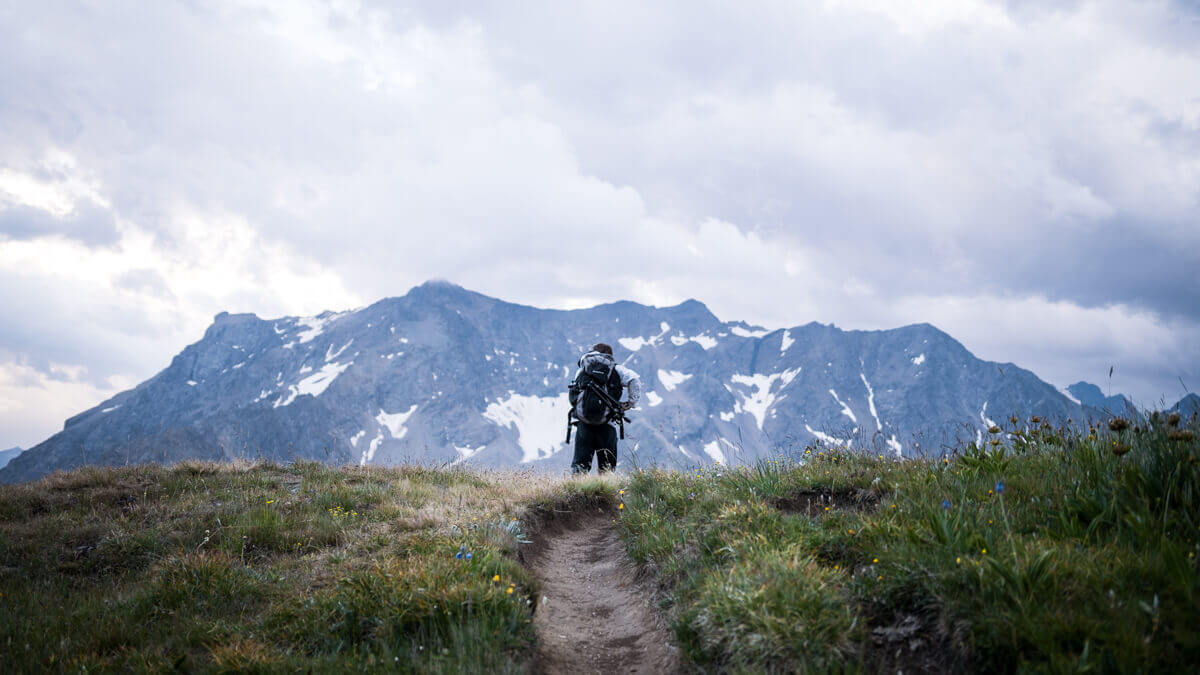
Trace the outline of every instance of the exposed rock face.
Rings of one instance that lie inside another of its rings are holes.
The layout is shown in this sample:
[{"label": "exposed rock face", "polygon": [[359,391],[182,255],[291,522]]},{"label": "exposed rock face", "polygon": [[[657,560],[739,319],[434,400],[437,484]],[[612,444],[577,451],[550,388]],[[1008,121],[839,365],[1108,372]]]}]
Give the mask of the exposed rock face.
[{"label": "exposed rock face", "polygon": [[330,463],[465,462],[477,465],[565,468],[566,387],[579,356],[596,341],[612,343],[618,360],[641,374],[645,394],[620,450],[623,465],[744,462],[823,439],[905,456],[940,453],[957,439],[974,439],[992,423],[1014,414],[1081,419],[1085,410],[1048,384],[1015,365],[980,361],[948,335],[925,323],[884,331],[845,331],[818,323],[771,331],[718,319],[697,301],[659,309],[626,301],[574,311],[545,310],[507,303],[445,283],[431,282],[362,309],[303,318],[262,319],[250,314],[219,314],[200,341],[184,349],[166,369],[145,382],[69,419],[62,431],[16,458],[0,474],[0,481],[13,482],[80,465],[233,458],[314,459]]}]

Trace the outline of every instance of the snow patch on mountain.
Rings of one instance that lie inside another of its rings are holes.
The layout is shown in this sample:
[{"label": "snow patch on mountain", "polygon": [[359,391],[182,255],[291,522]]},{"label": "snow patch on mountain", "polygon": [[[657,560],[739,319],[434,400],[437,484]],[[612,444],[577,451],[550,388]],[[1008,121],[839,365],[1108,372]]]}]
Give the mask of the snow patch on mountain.
[{"label": "snow patch on mountain", "polygon": [[894,434],[886,441],[888,446],[895,451],[897,457],[902,457],[902,445],[897,440]]},{"label": "snow patch on mountain", "polygon": [[303,326],[307,329],[297,334],[297,339],[299,343],[303,344],[311,341],[323,333],[326,326],[341,315],[331,313],[326,315],[314,317],[301,317],[296,320],[296,325]]},{"label": "snow patch on mountain", "polygon": [[868,399],[869,409],[876,422],[878,431],[882,431],[882,425],[875,406],[873,398],[873,390],[864,373],[860,372],[860,376],[868,392]]},{"label": "snow patch on mountain", "polygon": [[350,438],[351,446],[356,448],[358,443],[365,435],[366,431],[365,430],[361,430]]},{"label": "snow patch on mountain", "polygon": [[814,429],[806,423],[805,425],[805,429],[816,438],[832,446],[843,446],[848,447],[852,444],[852,440],[846,441],[837,438]]},{"label": "snow patch on mountain", "polygon": [[713,441],[704,445],[703,448],[704,452],[715,462],[722,465],[726,464],[726,458],[720,447],[719,441]]},{"label": "snow patch on mountain", "polygon": [[735,335],[746,338],[761,338],[770,333],[770,331],[765,329],[749,330],[740,326],[734,326],[729,330]]},{"label": "snow patch on mountain", "polygon": [[1069,400],[1078,405],[1082,405],[1081,401],[1074,396],[1070,393],[1067,387],[1064,387],[1059,390]]},{"label": "snow patch on mountain", "polygon": [[850,418],[853,423],[857,424],[857,419],[854,413],[847,404],[842,401],[834,389],[830,388],[828,392],[832,395],[836,402],[842,406],[842,414]]},{"label": "snow patch on mountain", "polygon": [[122,404],[117,404],[117,405],[110,407],[102,409],[101,412],[102,414],[111,412],[120,408]]},{"label": "snow patch on mountain", "polygon": [[653,391],[649,391],[645,394],[651,408],[660,405],[663,401],[662,397]]},{"label": "snow patch on mountain", "polygon": [[923,364],[926,359],[924,352],[915,357],[910,360],[913,364],[918,366]]},{"label": "snow patch on mountain", "polygon": [[408,411],[388,414],[381,407],[375,419],[381,425],[386,428],[394,439],[401,439],[406,435],[407,431],[405,425],[408,420],[417,409],[417,404],[413,404]]},{"label": "snow patch on mountain", "polygon": [[383,429],[380,429],[375,437],[370,443],[368,448],[364,450],[360,458],[360,466],[364,466],[368,464],[372,461],[377,450],[384,438],[383,433]]},{"label": "snow patch on mountain", "polygon": [[455,465],[469,459],[484,450],[487,446],[483,445],[473,448],[469,446],[462,446],[454,445],[453,447],[460,457],[450,464]]},{"label": "snow patch on mountain", "polygon": [[779,391],[792,382],[801,371],[800,367],[768,375],[764,374],[744,375],[736,374],[731,377],[732,383],[748,387],[753,387],[754,391],[748,395],[742,394],[741,408],[754,416],[761,431],[765,420],[766,414],[778,399],[778,392],[774,391],[776,382],[780,383]]},{"label": "snow patch on mountain", "polygon": [[632,337],[623,337],[618,339],[618,343],[629,351],[638,351],[641,347],[654,343],[654,338]]},{"label": "snow patch on mountain", "polygon": [[[319,370],[290,387],[288,393],[278,398],[272,407],[277,408],[289,405],[300,395],[311,395],[315,397],[320,396],[337,377],[355,362],[351,361],[344,364],[332,363],[327,363]],[[301,373],[313,370],[306,367],[301,369]]]},{"label": "snow patch on mountain", "polygon": [[671,343],[676,346],[682,346],[690,342],[695,342],[701,346],[704,350],[710,350],[716,347],[718,343],[716,339],[706,335],[689,336],[675,335],[670,338]]},{"label": "snow patch on mountain", "polygon": [[997,426],[994,421],[987,417],[986,416],[986,411],[989,402],[985,401],[981,409],[980,414],[980,420],[984,423],[985,427],[989,428],[993,426]]},{"label": "snow patch on mountain", "polygon": [[336,351],[333,350],[333,344],[329,345],[325,357],[325,361],[328,362],[332,361],[336,358],[355,341],[352,339]]},{"label": "snow patch on mountain", "polygon": [[782,353],[786,353],[789,348],[795,341],[790,334],[790,330],[785,330],[781,339],[780,351],[782,355]]},{"label": "snow patch on mountain", "polygon": [[308,394],[315,397],[321,395],[336,378],[353,364],[353,360],[344,364],[328,363],[312,375],[301,380],[295,387],[300,395]]},{"label": "snow patch on mountain", "polygon": [[668,371],[660,369],[656,372],[659,380],[668,391],[673,391],[678,385],[692,377],[692,374],[686,374],[676,371]]},{"label": "snow patch on mountain", "polygon": [[665,322],[660,322],[660,333],[652,337],[623,337],[618,339],[618,343],[625,348],[630,351],[636,352],[644,346],[651,345],[661,342],[661,340],[670,330],[669,324]]},{"label": "snow patch on mountain", "polygon": [[510,390],[505,398],[489,404],[482,416],[503,428],[515,429],[518,437],[517,442],[522,451],[521,463],[525,463],[552,456],[564,447],[562,433],[570,406],[567,392],[553,397],[525,396]]}]

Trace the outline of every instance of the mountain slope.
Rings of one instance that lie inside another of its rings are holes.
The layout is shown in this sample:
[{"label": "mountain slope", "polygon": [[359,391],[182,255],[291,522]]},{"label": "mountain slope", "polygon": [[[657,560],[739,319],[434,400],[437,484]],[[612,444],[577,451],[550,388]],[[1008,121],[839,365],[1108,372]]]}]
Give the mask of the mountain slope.
[{"label": "mountain slope", "polygon": [[1190,393],[1176,403],[1171,409],[1172,412],[1177,412],[1186,418],[1191,416],[1200,415],[1200,395]]},{"label": "mountain slope", "polygon": [[1125,416],[1135,418],[1141,418],[1142,414],[1130,400],[1122,394],[1105,396],[1099,386],[1083,381],[1067,386],[1066,391],[1084,406],[1093,409],[1102,416],[1108,415]]},{"label": "mountain slope", "polygon": [[950,336],[925,323],[884,331],[848,331],[815,323],[770,332],[739,322],[722,322],[696,300],[661,309],[623,301],[576,311],[545,310],[503,302],[444,282],[431,282],[355,311],[265,320],[250,314],[219,314],[200,341],[184,349],[166,369],[138,386],[68,420],[63,430],[23,454],[0,472],[0,481],[24,481],[54,470],[87,464],[118,465],[150,461],[307,458],[332,463],[391,464],[406,461],[504,466],[523,464],[565,466],[566,386],[580,354],[598,340],[613,344],[617,358],[642,376],[645,395],[620,451],[625,465],[745,462],[818,439],[904,455],[940,452],[957,439],[977,440],[996,419],[1014,414],[1081,419],[1083,409],[1026,369],[978,360]]}]

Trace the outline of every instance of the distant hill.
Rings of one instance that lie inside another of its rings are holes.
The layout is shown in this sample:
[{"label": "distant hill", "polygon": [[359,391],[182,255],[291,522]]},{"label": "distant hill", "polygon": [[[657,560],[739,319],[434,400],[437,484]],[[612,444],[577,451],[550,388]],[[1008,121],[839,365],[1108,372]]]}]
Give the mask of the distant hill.
[{"label": "distant hill", "polygon": [[118,465],[153,461],[304,458],[337,464],[393,464],[403,462],[565,468],[566,386],[579,356],[597,340],[612,343],[618,360],[641,374],[645,395],[620,451],[623,465],[680,465],[745,462],[820,440],[896,455],[939,454],[959,440],[981,440],[988,427],[1013,415],[1083,419],[1086,410],[1052,386],[1019,366],[981,361],[950,336],[927,323],[880,331],[848,331],[815,322],[776,331],[718,318],[695,299],[663,309],[625,301],[572,311],[548,310],[508,303],[443,282],[430,282],[362,309],[311,316],[262,319],[252,314],[218,314],[200,341],[185,348],[164,370],[143,383],[67,420],[64,429],[0,469],[0,482],[20,481],[83,464]]},{"label": "distant hill", "polygon": [[1170,410],[1174,412],[1179,412],[1182,416],[1187,417],[1194,415],[1200,415],[1200,396],[1194,393],[1190,393],[1179,401]]},{"label": "distant hill", "polygon": [[19,447],[14,447],[6,450],[0,451],[0,468],[2,468],[8,464],[11,460],[22,453],[23,449]]},{"label": "distant hill", "polygon": [[1123,394],[1105,396],[1100,387],[1090,383],[1081,381],[1066,387],[1067,392],[1075,399],[1085,406],[1106,415],[1140,418],[1142,414],[1134,404]]}]

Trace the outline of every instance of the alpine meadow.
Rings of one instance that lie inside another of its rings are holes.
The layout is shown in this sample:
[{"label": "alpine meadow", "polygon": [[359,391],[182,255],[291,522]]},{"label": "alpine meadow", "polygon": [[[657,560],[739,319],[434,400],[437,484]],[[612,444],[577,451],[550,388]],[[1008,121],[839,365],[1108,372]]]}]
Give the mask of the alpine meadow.
[{"label": "alpine meadow", "polygon": [[823,0],[815,2],[312,0],[0,1],[0,674],[381,673],[515,675],[1200,673],[1200,201],[1200,3],[1186,0]]},{"label": "alpine meadow", "polygon": [[[1135,426],[1118,417],[1102,428],[1064,430],[1033,419],[999,425],[982,447],[970,444],[942,459],[900,459],[817,445],[746,466],[640,471],[601,478],[560,478],[532,472],[329,466],[311,462],[234,464],[184,462],[177,465],[79,469],[0,490],[1,640],[12,672],[308,671],[527,672],[547,659],[533,622],[554,579],[536,574],[539,548],[587,518],[597,531],[612,528],[643,576],[630,584],[659,612],[688,670],[731,672],[1187,671],[1200,654],[1198,553],[1200,549],[1200,424],[1171,413]],[[591,638],[584,636],[570,648],[583,651]],[[612,653],[619,644],[592,645]]]}]

